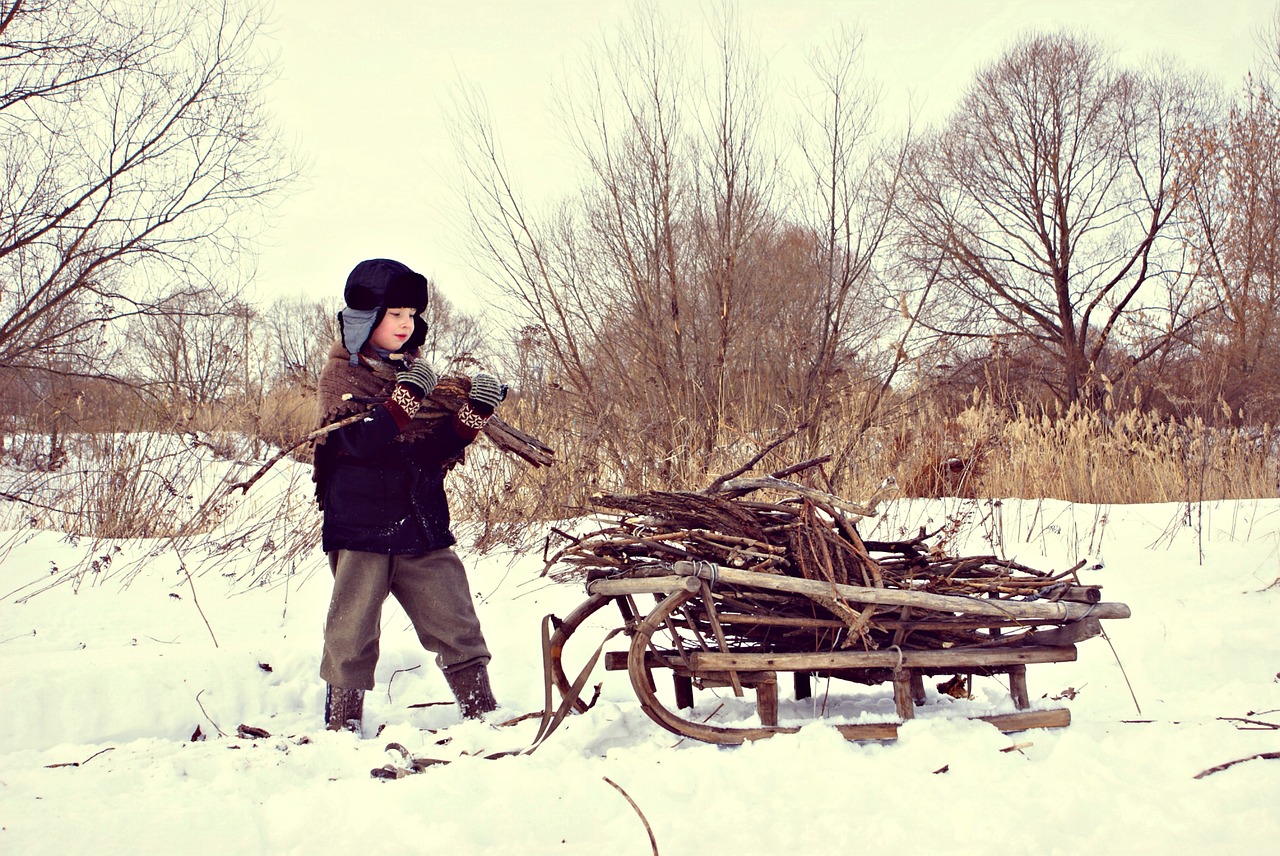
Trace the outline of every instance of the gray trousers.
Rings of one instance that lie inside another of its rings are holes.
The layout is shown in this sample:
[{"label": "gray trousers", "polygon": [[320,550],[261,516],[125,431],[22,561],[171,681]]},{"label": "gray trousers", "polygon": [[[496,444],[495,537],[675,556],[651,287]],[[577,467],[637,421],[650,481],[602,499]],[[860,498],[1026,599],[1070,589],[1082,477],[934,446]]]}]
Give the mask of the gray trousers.
[{"label": "gray trousers", "polygon": [[325,628],[321,676],[330,685],[351,689],[372,689],[379,650],[382,606],[389,594],[396,598],[410,619],[423,647],[435,654],[437,665],[445,671],[489,661],[490,656],[471,597],[470,588],[463,564],[451,547],[425,554],[392,556],[344,550],[328,554],[334,582]]}]

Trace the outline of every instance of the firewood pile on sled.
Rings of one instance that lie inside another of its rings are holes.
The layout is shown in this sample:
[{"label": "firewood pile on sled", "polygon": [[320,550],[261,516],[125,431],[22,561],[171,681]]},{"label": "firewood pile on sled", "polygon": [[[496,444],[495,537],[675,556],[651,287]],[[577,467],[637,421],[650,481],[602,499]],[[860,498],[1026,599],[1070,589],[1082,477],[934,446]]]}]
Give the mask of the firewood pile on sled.
[{"label": "firewood pile on sled", "polygon": [[[1069,725],[1066,708],[1032,708],[1026,681],[1026,665],[1075,660],[1076,643],[1101,634],[1100,620],[1129,617],[1125,604],[1102,602],[1100,587],[1080,584],[1075,567],[1050,573],[990,555],[953,557],[930,545],[927,532],[899,541],[863,540],[856,522],[875,513],[879,496],[862,505],[775,476],[719,479],[706,491],[597,496],[593,501],[606,522],[595,532],[575,538],[549,559],[546,574],[557,581],[585,583],[588,598],[558,625],[549,643],[549,672],[560,693],[580,710],[587,707],[577,696],[586,675],[571,683],[564,669],[564,648],[576,629],[603,607],[615,604],[631,646],[605,654],[606,669],[626,670],[643,709],[656,722],[674,733],[714,743],[738,743],[796,730],[797,724],[778,724],[778,672],[793,674],[795,698],[808,698],[815,676],[871,685],[892,682],[897,721],[836,725],[850,739],[892,739],[899,724],[928,702],[924,677],[942,675],[971,681],[973,675],[1002,677],[1008,686],[1014,712],[979,717],[1007,731]],[[759,725],[728,727],[692,718],[693,689],[728,688],[737,697],[754,688]],[[674,678],[674,710],[658,692],[654,672],[669,669]]]}]

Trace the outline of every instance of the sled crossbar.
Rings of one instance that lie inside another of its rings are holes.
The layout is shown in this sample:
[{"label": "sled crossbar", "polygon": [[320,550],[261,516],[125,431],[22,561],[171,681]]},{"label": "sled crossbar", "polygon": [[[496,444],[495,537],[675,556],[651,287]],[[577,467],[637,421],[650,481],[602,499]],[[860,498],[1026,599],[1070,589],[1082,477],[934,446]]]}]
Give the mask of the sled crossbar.
[{"label": "sled crossbar", "polygon": [[889,650],[789,653],[744,653],[704,651],[688,652],[689,666],[693,671],[774,670],[792,671],[836,669],[881,668],[918,668],[962,671],[972,669],[1054,662],[1068,662],[1076,660],[1076,647],[1072,646],[1028,646],[1013,648],[971,649]]}]

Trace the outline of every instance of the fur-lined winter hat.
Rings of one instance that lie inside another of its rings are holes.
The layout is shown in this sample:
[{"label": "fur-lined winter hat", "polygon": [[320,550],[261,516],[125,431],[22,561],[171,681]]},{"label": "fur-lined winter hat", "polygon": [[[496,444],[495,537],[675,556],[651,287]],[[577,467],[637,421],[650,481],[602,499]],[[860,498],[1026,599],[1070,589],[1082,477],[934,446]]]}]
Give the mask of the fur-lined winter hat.
[{"label": "fur-lined winter hat", "polygon": [[428,283],[425,277],[399,262],[387,259],[372,259],[358,263],[347,278],[344,293],[345,307],[338,315],[343,344],[351,355],[352,365],[358,362],[358,354],[383,318],[388,307],[411,307],[416,310],[413,332],[399,352],[414,351],[426,341],[427,325],[421,316],[428,304]]}]

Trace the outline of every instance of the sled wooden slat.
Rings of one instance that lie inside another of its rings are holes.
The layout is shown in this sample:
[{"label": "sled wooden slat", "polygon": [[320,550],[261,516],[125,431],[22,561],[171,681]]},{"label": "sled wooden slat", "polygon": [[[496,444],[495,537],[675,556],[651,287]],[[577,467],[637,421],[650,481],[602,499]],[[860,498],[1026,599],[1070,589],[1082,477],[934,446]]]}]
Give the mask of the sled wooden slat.
[{"label": "sled wooden slat", "polygon": [[839,724],[832,726],[847,740],[853,741],[872,740],[895,740],[898,735],[898,725],[901,723],[893,722],[877,723]]},{"label": "sled wooden slat", "polygon": [[1037,728],[1064,728],[1071,724],[1071,716],[1068,708],[1051,708],[1049,709],[1020,711],[1015,713],[981,716],[976,718],[994,725],[1003,732],[1013,732]]},{"label": "sled wooden slat", "polygon": [[1022,646],[1024,647],[911,650],[901,651],[854,651],[795,653],[728,653],[697,651],[689,653],[690,668],[694,671],[768,670],[807,671],[836,669],[919,668],[963,671],[968,668],[978,669],[1025,664],[1075,661],[1076,646]]},{"label": "sled wooden slat", "polygon": [[[688,668],[694,672],[727,672],[735,669],[757,671],[815,671],[835,669],[891,669],[899,665],[899,653],[895,651],[875,651],[823,652],[792,654],[726,653],[707,651],[693,651],[688,654]],[[1030,646],[1004,649],[957,649],[905,651],[901,654],[903,667],[959,672],[1040,663],[1075,661],[1077,652],[1074,646]],[[683,669],[686,663],[677,655],[662,655],[649,650],[644,661],[649,667]],[[627,652],[606,652],[606,670],[625,670],[627,666]]]}]

